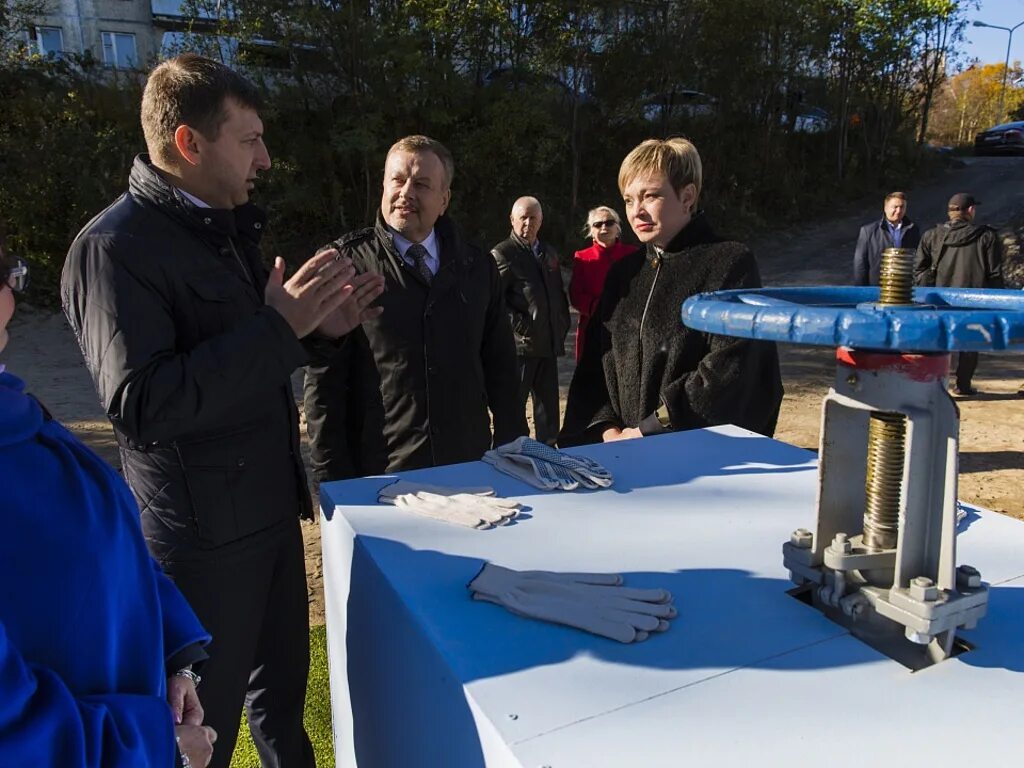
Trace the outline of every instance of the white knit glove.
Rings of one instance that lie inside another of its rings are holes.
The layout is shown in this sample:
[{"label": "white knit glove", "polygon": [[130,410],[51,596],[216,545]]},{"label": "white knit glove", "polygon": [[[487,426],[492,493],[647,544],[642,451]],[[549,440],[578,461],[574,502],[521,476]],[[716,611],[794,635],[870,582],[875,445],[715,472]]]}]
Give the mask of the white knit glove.
[{"label": "white knit glove", "polygon": [[430,518],[477,529],[484,529],[507,524],[517,516],[521,505],[514,500],[495,497],[493,489],[487,487],[464,489],[452,488],[412,483],[400,480],[382,489],[378,495],[378,500]]},{"label": "white knit glove", "polygon": [[518,572],[487,563],[468,586],[474,599],[495,603],[518,615],[573,627],[624,643],[643,641],[651,632],[668,630],[668,620],[677,616],[670,593],[662,589],[635,589],[621,586],[622,578],[619,574],[556,573],[541,571]]}]

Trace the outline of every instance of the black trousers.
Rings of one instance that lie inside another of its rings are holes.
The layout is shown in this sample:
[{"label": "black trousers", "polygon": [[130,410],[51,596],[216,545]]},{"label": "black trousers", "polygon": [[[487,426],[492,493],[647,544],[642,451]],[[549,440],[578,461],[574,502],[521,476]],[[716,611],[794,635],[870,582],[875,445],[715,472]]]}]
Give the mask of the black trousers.
[{"label": "black trousers", "polygon": [[956,386],[962,390],[966,390],[972,388],[972,380],[978,365],[979,357],[979,353],[975,352],[959,352],[954,354],[955,359],[951,361],[955,369]]},{"label": "black trousers", "polygon": [[519,398],[524,411],[528,397],[532,393],[535,437],[539,442],[554,446],[558,437],[560,419],[557,357],[523,357],[518,357],[520,373]]},{"label": "black trousers", "polygon": [[309,663],[309,624],[303,548],[300,525],[296,518],[237,542],[161,565],[188,601],[213,639],[207,650],[210,657],[202,666],[198,694],[205,713],[204,723],[214,728],[218,735],[210,768],[226,768],[231,762],[244,703],[251,733],[264,768],[314,768],[314,755],[302,722]]}]

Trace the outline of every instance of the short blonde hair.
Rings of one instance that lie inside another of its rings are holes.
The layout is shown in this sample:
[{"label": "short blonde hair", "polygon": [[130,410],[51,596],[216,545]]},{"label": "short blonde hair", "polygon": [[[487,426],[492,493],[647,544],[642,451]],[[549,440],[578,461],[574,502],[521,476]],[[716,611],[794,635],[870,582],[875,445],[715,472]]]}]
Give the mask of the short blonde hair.
[{"label": "short blonde hair", "polygon": [[588,212],[587,219],[582,229],[582,234],[589,237],[592,221],[595,215],[603,212],[611,217],[615,222],[617,226],[621,229],[621,218],[616,210],[608,206],[601,205],[594,208]]},{"label": "short blonde hair", "polygon": [[638,177],[664,174],[673,188],[678,192],[689,184],[694,184],[696,191],[694,206],[699,198],[702,187],[702,162],[696,147],[693,143],[682,137],[672,137],[666,140],[648,139],[633,149],[622,162],[618,176],[619,191],[623,193],[627,185]]}]

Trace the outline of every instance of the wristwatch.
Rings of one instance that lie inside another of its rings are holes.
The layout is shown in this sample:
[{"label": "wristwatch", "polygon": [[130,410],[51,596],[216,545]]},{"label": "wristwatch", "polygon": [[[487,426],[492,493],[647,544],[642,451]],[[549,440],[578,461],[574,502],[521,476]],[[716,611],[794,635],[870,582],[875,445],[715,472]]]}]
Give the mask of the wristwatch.
[{"label": "wristwatch", "polygon": [[668,429],[672,428],[670,417],[666,406],[663,404],[655,411],[655,415],[662,428]]}]

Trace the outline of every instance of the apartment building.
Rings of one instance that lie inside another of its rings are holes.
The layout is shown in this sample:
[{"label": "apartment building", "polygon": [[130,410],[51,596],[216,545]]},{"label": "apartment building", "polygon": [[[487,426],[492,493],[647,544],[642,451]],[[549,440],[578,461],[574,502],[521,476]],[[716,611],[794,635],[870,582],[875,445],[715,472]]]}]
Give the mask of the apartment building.
[{"label": "apartment building", "polygon": [[[91,52],[93,57],[108,67],[128,70],[146,68],[182,42],[182,32],[193,19],[181,8],[181,0],[50,0],[49,13],[36,17],[34,26],[28,30],[29,44],[42,55]],[[198,12],[198,21],[213,21],[216,10]]]}]

